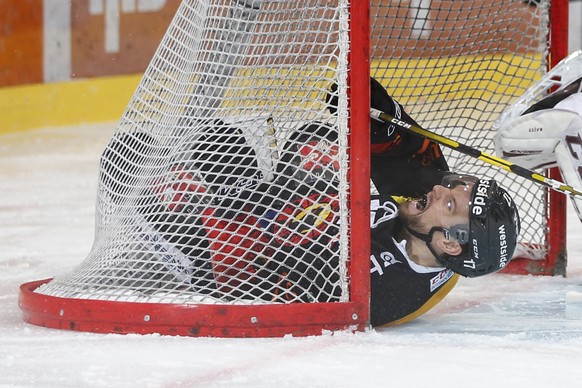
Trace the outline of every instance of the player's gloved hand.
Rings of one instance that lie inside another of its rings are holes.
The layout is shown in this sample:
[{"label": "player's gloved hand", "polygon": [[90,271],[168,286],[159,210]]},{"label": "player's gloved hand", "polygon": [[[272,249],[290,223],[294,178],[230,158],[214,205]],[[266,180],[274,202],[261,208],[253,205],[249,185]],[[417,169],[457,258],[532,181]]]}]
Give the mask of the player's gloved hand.
[{"label": "player's gloved hand", "polygon": [[[393,110],[390,97],[382,85],[377,80],[370,76],[371,107],[386,112]],[[336,114],[338,105],[337,83],[333,83],[328,89],[325,101],[331,114]]]},{"label": "player's gloved hand", "polygon": [[[394,105],[386,90],[384,88],[379,82],[372,77],[370,77],[370,87],[371,107],[393,115]],[[331,114],[336,114],[338,105],[337,83],[333,83],[329,88],[325,99],[328,109]],[[371,129],[373,134],[381,131],[385,131],[389,124],[379,122],[376,120],[371,120]]]},{"label": "player's gloved hand", "polygon": [[[395,156],[409,156],[418,160],[424,166],[433,165],[440,169],[447,170],[448,168],[438,145],[422,137],[404,130],[399,129],[392,124],[370,119],[370,134],[372,146],[371,152],[374,154],[389,154]],[[382,85],[375,79],[371,76],[370,81],[370,87],[371,107],[386,113],[413,125],[418,125],[404,110],[403,106],[393,99]],[[333,114],[337,113],[338,98],[337,89],[337,85],[333,84],[329,89],[326,99],[329,111]]]}]

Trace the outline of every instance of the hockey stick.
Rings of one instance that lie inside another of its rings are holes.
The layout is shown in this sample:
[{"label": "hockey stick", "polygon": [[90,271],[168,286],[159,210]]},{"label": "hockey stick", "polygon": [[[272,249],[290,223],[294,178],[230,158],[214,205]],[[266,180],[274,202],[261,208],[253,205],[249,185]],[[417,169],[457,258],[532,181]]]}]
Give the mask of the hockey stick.
[{"label": "hockey stick", "polygon": [[544,176],[533,171],[507,161],[498,157],[486,154],[477,149],[457,142],[448,138],[423,129],[417,126],[398,119],[393,116],[381,111],[371,108],[370,114],[372,118],[382,122],[393,124],[399,128],[410,131],[442,145],[492,165],[497,166],[505,170],[516,174],[531,181],[541,184],[564,194],[582,197],[582,192],[577,190],[572,187],[561,182]]}]

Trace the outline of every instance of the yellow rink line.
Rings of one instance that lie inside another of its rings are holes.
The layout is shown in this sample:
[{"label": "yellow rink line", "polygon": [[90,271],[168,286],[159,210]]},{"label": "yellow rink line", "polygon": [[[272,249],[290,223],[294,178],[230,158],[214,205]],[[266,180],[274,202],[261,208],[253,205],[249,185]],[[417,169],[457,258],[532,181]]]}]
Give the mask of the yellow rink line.
[{"label": "yellow rink line", "polygon": [[[372,61],[371,66],[373,72],[385,87],[395,96],[421,96],[425,99],[431,96],[441,99],[490,99],[493,95],[502,96],[515,96],[521,94],[531,83],[536,74],[530,68],[539,63],[539,56],[496,55],[484,56],[465,56],[431,59],[408,59]],[[120,76],[56,83],[0,88],[0,133],[17,131],[37,128],[119,120],[138,84],[142,74],[126,76]],[[253,74],[257,74],[261,70],[253,69]],[[305,69],[294,69],[300,72]]]},{"label": "yellow rink line", "polygon": [[433,95],[436,99],[478,99],[491,100],[493,96],[502,97],[520,96],[535,80],[539,79],[541,72],[539,68],[543,63],[539,54],[522,55],[502,54],[494,55],[467,55],[429,59],[418,58],[390,60],[371,61],[371,67],[373,72],[390,93],[398,98],[413,96],[421,96],[426,99]]},{"label": "yellow rink line", "polygon": [[12,132],[37,128],[119,120],[137,86],[142,74],[137,75],[108,77],[58,83],[40,84],[4,88],[0,88],[0,133]]}]

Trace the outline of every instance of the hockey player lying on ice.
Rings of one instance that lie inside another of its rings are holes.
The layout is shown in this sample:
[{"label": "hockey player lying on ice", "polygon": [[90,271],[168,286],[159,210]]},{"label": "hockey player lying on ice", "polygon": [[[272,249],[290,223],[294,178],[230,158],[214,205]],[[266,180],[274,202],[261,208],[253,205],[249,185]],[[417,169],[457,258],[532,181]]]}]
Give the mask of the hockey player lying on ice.
[{"label": "hockey player lying on ice", "polygon": [[[159,233],[164,240],[180,248],[178,263],[166,270],[193,289],[224,298],[251,298],[277,302],[325,302],[337,300],[340,293],[338,266],[338,203],[336,146],[332,145],[337,136],[334,128],[322,123],[309,123],[295,132],[288,141],[273,180],[265,182],[259,170],[255,150],[245,142],[238,129],[217,120],[207,125],[204,133],[184,142],[169,172],[152,184],[153,203],[145,204],[143,213],[150,233]],[[406,322],[422,314],[439,302],[453,287],[459,276],[475,277],[493,273],[503,268],[512,257],[519,231],[519,219],[515,205],[509,194],[494,181],[450,173],[439,146],[413,134],[398,131],[383,123],[373,122],[371,126],[371,175],[378,194],[371,197],[371,325],[375,327]],[[407,121],[413,121],[376,80],[372,80],[372,106]],[[127,143],[122,147],[113,143],[102,157],[102,171],[122,166]],[[333,93],[328,98],[330,112],[335,112]],[[138,141],[141,145],[153,142],[147,135]]]}]

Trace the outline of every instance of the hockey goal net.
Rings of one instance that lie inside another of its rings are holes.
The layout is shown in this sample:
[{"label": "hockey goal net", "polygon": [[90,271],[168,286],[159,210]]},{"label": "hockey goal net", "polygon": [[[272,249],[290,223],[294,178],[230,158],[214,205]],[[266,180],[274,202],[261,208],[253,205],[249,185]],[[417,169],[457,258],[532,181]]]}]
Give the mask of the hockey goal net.
[{"label": "hockey goal net", "polygon": [[[88,257],[70,273],[22,285],[20,302],[26,322],[51,327],[98,332],[149,333],[208,336],[267,336],[320,334],[324,330],[364,330],[369,318],[369,151],[367,131],[369,116],[369,74],[379,80],[423,126],[485,151],[492,152],[493,123],[500,113],[546,72],[550,50],[550,18],[567,2],[471,1],[350,2],[342,0],[184,0],[135,92],[101,158],[94,245]],[[517,194],[522,210],[525,262],[536,262],[536,273],[550,273],[564,246],[548,240],[548,214],[563,211],[549,209],[549,194],[537,186],[450,152],[449,159],[452,169],[495,177]],[[337,84],[338,111],[332,116],[325,101],[330,84]],[[528,271],[529,264],[520,266],[517,271]],[[563,233],[559,225],[552,233]]]}]

